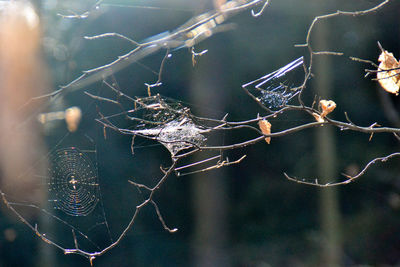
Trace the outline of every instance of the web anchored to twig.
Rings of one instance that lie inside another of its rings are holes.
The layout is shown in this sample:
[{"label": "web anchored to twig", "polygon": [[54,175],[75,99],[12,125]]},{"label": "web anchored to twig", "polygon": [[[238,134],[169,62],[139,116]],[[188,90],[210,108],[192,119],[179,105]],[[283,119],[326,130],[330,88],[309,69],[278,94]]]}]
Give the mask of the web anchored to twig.
[{"label": "web anchored to twig", "polygon": [[[312,75],[313,60],[316,55],[343,55],[332,51],[315,52],[310,43],[312,32],[318,21],[338,16],[354,16],[365,15],[378,11],[391,1],[387,0],[368,10],[352,12],[339,11],[335,13],[316,17],[309,28],[306,39],[306,44],[300,46],[307,47],[309,52],[308,57],[300,57],[265,75],[264,71],[256,75],[253,80],[242,85],[243,91],[260,106],[264,113],[243,121],[230,120],[228,114],[219,118],[200,117],[193,113],[189,106],[178,100],[152,93],[152,88],[162,85],[162,76],[164,64],[174,50],[181,48],[191,48],[193,66],[197,57],[203,55],[207,56],[206,51],[196,53],[192,47],[217,32],[232,28],[226,24],[226,20],[240,11],[262,6],[258,12],[252,11],[253,16],[260,16],[270,1],[252,0],[233,0],[224,2],[214,10],[195,17],[173,31],[139,43],[123,35],[116,33],[106,33],[86,38],[92,40],[111,37],[124,39],[132,44],[135,48],[109,64],[89,70],[66,86],[55,92],[35,99],[64,94],[70,91],[80,89],[96,81],[102,81],[108,90],[104,92],[84,92],[97,103],[97,123],[102,127],[105,140],[110,131],[129,136],[132,156],[137,158],[138,143],[144,140],[160,146],[168,153],[169,168],[160,167],[161,175],[155,179],[155,184],[151,186],[131,178],[125,182],[146,195],[134,209],[129,221],[114,240],[111,236],[102,203],[100,186],[101,182],[97,173],[97,161],[89,159],[83,149],[76,146],[60,147],[49,153],[50,168],[47,176],[40,176],[48,188],[50,195],[49,200],[53,210],[29,203],[12,201],[5,191],[0,190],[3,201],[10,210],[38,236],[46,242],[60,249],[66,254],[77,254],[87,257],[90,261],[116,247],[132,228],[143,208],[147,206],[152,207],[163,228],[170,233],[176,232],[177,228],[169,227],[154,196],[172,175],[181,176],[205,172],[240,163],[245,160],[246,154],[230,160],[226,155],[227,151],[246,147],[260,142],[269,144],[279,137],[290,135],[310,128],[332,126],[344,131],[360,132],[371,136],[380,133],[390,133],[400,140],[400,129],[381,126],[376,123],[366,126],[360,126],[352,122],[345,112],[346,121],[335,120],[330,117],[335,108],[340,109],[340,105],[329,99],[317,99],[308,107],[303,100],[303,93]],[[163,49],[166,50],[155,83],[145,83],[148,96],[142,97],[119,90],[115,83],[109,83],[109,76],[132,63],[136,62]],[[39,210],[65,226],[72,235],[72,244],[66,245],[56,241],[37,224],[29,222],[17,208],[27,207]],[[390,155],[373,159],[356,175],[343,174],[344,179],[339,182],[321,184],[318,179],[308,180],[297,178],[284,174],[287,179],[299,183],[322,187],[336,186],[351,183],[366,173],[375,162],[382,162],[400,156],[396,151]],[[274,120],[278,120],[289,111],[307,115],[308,121],[279,130],[274,130]],[[249,131],[254,137],[230,144],[214,140],[219,133],[234,132],[239,129]],[[100,246],[88,235],[99,226],[105,226],[108,233],[108,245]],[[83,224],[93,216],[97,214],[99,219],[84,231],[73,223],[79,220]],[[120,111],[107,114],[106,105],[116,108]],[[68,18],[80,18],[90,16],[90,11],[81,15],[68,16]],[[190,156],[195,154],[203,156],[192,162]],[[84,248],[84,243],[90,243],[89,249]],[[101,6],[102,1],[98,1],[94,7]]]}]

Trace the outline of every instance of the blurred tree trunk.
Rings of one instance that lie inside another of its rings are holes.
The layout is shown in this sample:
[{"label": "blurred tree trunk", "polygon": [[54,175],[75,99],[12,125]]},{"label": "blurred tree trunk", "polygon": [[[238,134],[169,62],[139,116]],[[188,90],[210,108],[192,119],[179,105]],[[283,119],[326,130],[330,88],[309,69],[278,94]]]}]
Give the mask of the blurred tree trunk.
[{"label": "blurred tree trunk", "polygon": [[[205,266],[209,267],[216,266],[228,266],[227,258],[224,248],[226,241],[226,217],[227,203],[225,179],[225,169],[223,168],[206,173],[202,173],[192,176],[193,182],[193,200],[195,216],[194,247],[194,251],[195,266]],[[223,72],[213,63],[213,71],[205,67],[210,65],[205,63],[202,68],[197,67],[192,78],[193,83],[190,90],[192,101],[201,106],[214,106],[223,109],[224,105],[223,94],[214,92],[222,89],[223,85],[219,82],[218,77]],[[203,159],[195,156],[192,161],[197,161]],[[208,116],[204,114],[195,114],[202,116]],[[204,56],[200,61],[205,59]]]},{"label": "blurred tree trunk", "polygon": [[[38,101],[28,102],[31,104],[25,105],[31,98],[45,93],[47,85],[47,75],[41,52],[42,31],[40,18],[37,12],[38,8],[27,1],[10,1],[0,11],[0,144],[1,148],[0,155],[0,181],[2,190],[19,200],[36,204],[41,206],[47,202],[47,189],[42,183],[37,181],[38,177],[46,175],[47,167],[45,160],[38,161],[45,153],[45,149],[41,134],[33,115],[42,103]],[[42,246],[39,255],[35,255],[41,264],[37,266],[54,266],[53,255],[49,245],[39,239],[35,240]],[[40,216],[33,209],[23,214],[24,218],[28,220]],[[39,217],[40,223],[45,219]]]},{"label": "blurred tree trunk", "polygon": [[[224,248],[226,244],[227,232],[226,212],[228,203],[227,204],[225,177],[225,169],[221,169],[190,176],[193,182],[192,186],[195,223],[193,244],[194,266],[217,267],[229,266],[229,259]],[[211,57],[208,52],[205,56],[198,58],[198,62],[193,69],[193,75],[191,81],[190,95],[191,101],[200,107],[214,107],[223,110],[225,105],[224,95],[222,91],[223,85],[221,79],[224,75],[222,64],[224,61],[216,57]],[[212,1],[208,0],[202,0],[202,6],[207,8],[212,6]],[[200,109],[201,114],[196,113],[196,115],[205,116],[212,116],[207,113],[207,109]],[[193,157],[193,161],[204,159],[205,153],[201,158],[197,156]],[[218,47],[213,46],[213,50],[223,49],[223,47]]]},{"label": "blurred tree trunk", "polygon": [[[341,266],[341,244],[340,215],[338,193],[338,187],[331,187],[329,188],[323,188],[320,192],[320,204],[321,242],[322,247],[321,256],[321,266]],[[317,166],[317,173],[320,183],[325,183],[332,182],[339,174],[337,170],[337,155],[334,128],[330,127],[321,127],[316,130],[316,137],[315,141]],[[332,96],[333,73],[332,60],[332,56],[318,56],[314,58],[314,66],[316,93],[322,99],[330,100]],[[313,45],[314,49],[319,49],[323,50],[331,47],[328,42],[330,29],[329,28],[329,21],[324,21],[316,26]]]}]

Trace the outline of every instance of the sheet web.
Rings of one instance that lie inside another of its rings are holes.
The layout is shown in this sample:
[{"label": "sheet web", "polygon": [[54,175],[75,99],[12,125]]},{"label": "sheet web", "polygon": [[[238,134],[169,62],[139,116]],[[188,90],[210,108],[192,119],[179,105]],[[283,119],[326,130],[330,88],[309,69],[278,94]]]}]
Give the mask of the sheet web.
[{"label": "sheet web", "polygon": [[[202,146],[206,140],[205,134],[211,130],[200,124],[202,119],[192,115],[189,108],[185,107],[178,101],[168,98],[164,98],[159,95],[142,98],[134,100],[135,109],[127,111],[128,118],[132,123],[129,129],[117,129],[126,134],[130,134],[134,136],[139,136],[157,141],[168,149],[172,156],[183,150]],[[106,126],[114,128],[117,127],[113,124],[106,123],[110,117],[116,117],[112,115],[108,118],[104,118],[100,120]],[[132,150],[135,149],[133,145]]]},{"label": "sheet web", "polygon": [[[336,108],[335,102],[322,99],[317,104],[316,97],[310,107],[300,98],[308,80],[312,75],[312,58],[318,54],[339,55],[334,52],[313,52],[309,40],[314,23],[310,26],[305,47],[309,48],[309,66],[301,57],[274,71],[243,85],[243,90],[263,108],[262,112],[243,121],[230,121],[228,114],[220,118],[204,118],[196,116],[184,103],[156,94],[163,81],[164,63],[179,50],[185,47],[191,54],[194,67],[199,56],[206,54],[207,50],[196,52],[197,45],[217,33],[234,28],[228,22],[231,17],[247,10],[255,17],[260,16],[268,4],[269,0],[242,0],[220,1],[215,0],[213,9],[192,17],[185,23],[164,33],[154,35],[139,42],[117,32],[106,32],[84,38],[95,42],[105,38],[117,38],[129,42],[132,47],[128,52],[115,57],[113,61],[85,71],[69,83],[49,94],[32,98],[28,103],[45,99],[49,101],[44,106],[49,107],[58,99],[65,99],[76,93],[75,101],[91,98],[96,104],[96,118],[85,118],[93,124],[73,134],[76,138],[63,138],[51,147],[50,152],[38,161],[48,163],[48,173],[34,173],[35,168],[23,170],[21,176],[34,175],[38,184],[44,188],[45,202],[33,201],[28,197],[16,197],[1,186],[0,193],[7,208],[45,242],[56,247],[66,254],[79,254],[91,260],[104,254],[118,245],[136,225],[144,207],[151,207],[163,229],[171,233],[178,229],[169,227],[154,197],[163,186],[166,180],[174,174],[180,176],[207,171],[241,162],[246,155],[232,161],[225,157],[226,151],[244,148],[260,142],[268,144],[276,138],[314,127],[330,124],[342,130],[357,131],[370,134],[388,132],[398,136],[398,129],[381,127],[375,123],[368,127],[357,126],[346,115],[347,121],[343,122],[326,117]],[[140,158],[135,153],[139,137],[160,144],[156,147],[168,151],[167,164],[152,165],[152,170],[143,169],[141,173],[152,177],[135,177],[137,173],[129,173],[120,166],[125,159],[120,151],[129,152],[129,159],[135,158],[142,163],[140,168],[155,158]],[[123,69],[131,71],[132,65],[143,67],[148,71],[152,68],[141,62],[153,54],[166,55],[157,64],[158,72],[152,71],[157,77],[156,81],[150,82],[134,71],[135,83],[121,85],[124,90],[119,89],[116,82],[109,84],[109,79]],[[63,13],[58,19],[77,19],[84,23],[107,12],[108,7],[118,7],[111,1],[99,0],[84,12]],[[92,127],[102,131],[102,138],[96,138],[96,142],[109,142],[113,134],[129,136],[121,141],[123,149],[118,150],[118,146],[112,146],[113,151],[102,151],[104,155],[99,155],[96,145],[88,136]],[[299,183],[323,187],[350,183],[359,177],[375,162],[399,156],[398,152],[385,157],[373,159],[357,176],[348,176],[341,182],[321,184],[317,179],[308,181],[285,175],[287,179]],[[274,123],[285,111],[297,111],[306,114],[310,120],[299,125],[279,130]],[[215,133],[238,129],[252,132],[248,136],[231,144],[210,144]],[[339,12],[325,17],[344,15],[363,15],[376,10],[385,5],[387,0],[374,8],[361,12]],[[112,212],[121,207],[128,219],[122,220],[108,217],[107,204]],[[108,201],[104,199],[127,197],[120,192],[126,188],[131,191],[129,196],[135,200]],[[143,5],[141,8],[162,12],[163,8]],[[194,153],[200,154],[205,152],[206,156],[197,158],[195,162],[189,161]],[[130,1],[126,1],[123,8],[135,8]],[[65,118],[64,112],[58,112],[54,119]],[[120,180],[106,180],[109,173]],[[291,75],[300,76],[299,83],[292,80]],[[104,165],[111,162],[115,164],[105,171]],[[118,185],[117,189],[109,190],[109,184]],[[107,93],[92,88],[107,88]],[[111,235],[111,224],[117,230]],[[133,191],[140,195],[138,201]],[[146,90],[147,97],[141,97]],[[108,110],[108,104],[114,108]],[[99,161],[103,156],[107,160]]]}]

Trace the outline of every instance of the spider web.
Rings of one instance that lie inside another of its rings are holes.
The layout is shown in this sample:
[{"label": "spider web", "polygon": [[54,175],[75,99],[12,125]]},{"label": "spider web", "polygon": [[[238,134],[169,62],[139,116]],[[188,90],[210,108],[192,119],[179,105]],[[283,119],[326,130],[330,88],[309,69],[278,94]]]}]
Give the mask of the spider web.
[{"label": "spider web", "polygon": [[76,147],[59,149],[50,155],[49,186],[48,190],[50,191],[49,201],[53,203],[53,208],[61,210],[67,214],[73,216],[86,216],[94,210],[100,198],[100,189],[96,170],[93,164],[87,156]]},{"label": "spider web", "polygon": [[[45,241],[61,249],[66,253],[70,249],[75,249],[83,251],[82,255],[96,251],[100,251],[114,244],[106,216],[101,189],[102,181],[98,174],[97,157],[97,149],[93,142],[81,144],[74,139],[66,141],[64,136],[56,145],[51,146],[52,150],[39,161],[49,162],[48,174],[36,174],[38,181],[47,187],[48,197],[44,203],[33,203],[19,199],[15,199],[10,195],[4,194],[8,199],[4,202],[15,210],[18,217]],[[178,101],[157,95],[141,98],[127,98],[135,107],[130,110],[125,110],[121,113],[108,116],[102,116],[97,120],[104,125],[125,134],[132,135],[132,148],[135,136],[156,141],[166,148],[173,157],[180,153],[200,148],[207,140],[206,135],[212,131],[221,121],[215,122],[194,116],[188,108]],[[250,3],[260,4],[266,1],[237,0],[228,2],[226,12],[223,16],[214,11],[195,17],[173,31],[158,39],[140,45],[135,49],[107,65],[88,71],[68,85],[53,93],[38,98],[61,95],[60,99],[64,99],[65,94],[57,94],[67,87],[74,89],[80,89],[96,81],[102,80],[132,63],[140,60],[163,49],[179,49],[185,47],[189,48],[206,39],[216,32],[227,29],[223,25],[227,17],[235,14],[239,11],[252,7]],[[114,125],[113,119],[125,115],[130,123],[129,128],[124,128]],[[33,209],[52,223],[46,224],[36,218],[30,218],[26,213]],[[120,237],[128,230],[129,226],[119,231]],[[226,166],[226,161],[215,167]],[[153,204],[157,210],[157,215],[161,218],[157,206]],[[158,78],[161,78],[162,62]],[[210,160],[221,159],[219,155]],[[162,84],[158,80],[154,85]],[[54,102],[55,97],[48,102]],[[84,133],[79,132],[82,138]],[[195,54],[192,49],[193,59]],[[184,166],[179,169],[188,168]]]},{"label": "spider web", "polygon": [[[7,202],[18,213],[20,217],[36,234],[64,251],[70,249],[79,249],[88,253],[101,250],[111,245],[113,240],[103,204],[103,200],[100,187],[102,182],[98,175],[97,160],[97,149],[93,142],[89,145],[85,142],[76,141],[77,134],[83,136],[83,131],[76,134],[68,134],[68,138],[63,137],[41,161],[49,162],[48,174],[37,174],[38,182],[44,184],[49,194],[45,203],[33,203],[19,199],[15,199],[5,191]],[[157,141],[167,149],[171,155],[175,155],[182,151],[201,146],[207,139],[204,134],[208,132],[207,128],[202,126],[196,117],[191,114],[190,110],[177,101],[157,95],[133,100],[136,109],[125,111],[121,115],[128,115],[132,123],[129,129],[119,129],[125,133]],[[134,50],[133,57],[113,67],[113,72],[156,52],[161,48],[180,48],[189,45],[186,41],[190,40],[194,44],[206,38],[204,33],[215,29],[217,25],[197,22],[203,18],[199,17],[189,22],[196,26],[186,25],[178,31],[184,30],[194,36],[189,37],[178,34],[170,35],[177,39],[169,39],[167,47],[159,40],[148,45],[141,46],[139,50]],[[73,82],[75,89],[79,89],[91,83],[100,77],[104,78],[104,74],[100,68],[99,76],[88,75],[88,80],[83,79],[83,84]],[[41,216],[30,219],[29,214],[33,210]],[[123,227],[117,225],[117,229],[125,229],[123,223],[119,222]],[[214,14],[210,12],[210,19],[212,22]],[[62,94],[58,99],[64,99],[66,95]],[[52,98],[48,105],[56,103]],[[117,116],[113,115],[106,119],[111,119]],[[43,220],[50,222],[43,224]]]},{"label": "spider web", "polygon": [[113,124],[108,124],[109,119],[115,117],[115,114],[101,119],[100,122],[117,129],[123,133],[155,140],[167,148],[171,155],[176,155],[179,151],[201,146],[208,139],[203,135],[211,131],[201,124],[201,118],[196,117],[191,113],[189,108],[185,107],[179,102],[175,100],[164,98],[160,95],[150,96],[151,97],[140,98],[135,101],[136,108],[132,110],[127,111],[128,117],[132,122],[129,129],[120,129]]},{"label": "spider web", "polygon": [[[225,2],[219,6],[219,11],[214,10],[201,14],[190,19],[175,30],[169,31],[149,37],[142,42],[138,42],[118,33],[107,33],[94,36],[86,36],[85,38],[91,40],[108,37],[120,38],[130,42],[136,47],[127,53],[119,56],[116,60],[102,66],[85,71],[82,75],[60,89],[55,93],[58,93],[65,89],[72,90],[77,90],[112,75],[133,63],[137,63],[144,58],[156,53],[163,49],[171,50],[177,50],[183,48],[192,48],[197,44],[210,37],[216,33],[232,29],[232,25],[226,23],[227,19],[237,14],[241,11],[260,5],[262,6],[261,12],[267,5],[269,1],[263,0],[233,0]],[[86,18],[90,13],[82,17],[78,15],[64,16],[66,18]],[[99,0],[94,8],[97,8],[106,1]],[[253,16],[257,16],[262,13],[256,14],[252,11]],[[111,6],[114,4],[106,4]]]},{"label": "spider web", "polygon": [[[44,161],[49,163],[48,175],[36,174],[39,183],[43,184],[48,191],[47,201],[40,203],[33,203],[20,199],[16,199],[4,192],[8,205],[14,209],[31,229],[44,238],[49,238],[56,246],[66,248],[78,247],[88,251],[101,249],[113,241],[103,205],[96,164],[97,150],[90,147],[84,150],[74,147],[58,148],[69,142],[67,133],[48,155],[39,160],[37,164]],[[22,176],[31,172],[34,168],[22,172]],[[76,140],[77,136],[72,136],[71,141]],[[85,140],[79,144],[84,146]],[[31,216],[35,213],[41,216]]]},{"label": "spider web", "polygon": [[[288,104],[290,100],[300,93],[301,89],[300,85],[304,80],[303,56],[275,71],[243,85],[242,86],[255,100],[264,106],[272,110],[281,108]],[[293,81],[297,78],[299,82]]]}]

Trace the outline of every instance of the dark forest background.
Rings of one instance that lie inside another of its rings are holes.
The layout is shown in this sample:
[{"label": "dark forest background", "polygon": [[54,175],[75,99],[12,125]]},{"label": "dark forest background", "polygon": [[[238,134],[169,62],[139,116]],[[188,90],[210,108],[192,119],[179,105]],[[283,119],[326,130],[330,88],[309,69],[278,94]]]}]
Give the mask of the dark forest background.
[{"label": "dark forest background", "polygon": [[[399,143],[391,134],[377,134],[368,142],[369,135],[327,127],[307,130],[272,140],[270,146],[263,142],[241,149],[227,152],[226,156],[235,160],[245,153],[248,157],[238,165],[180,178],[171,176],[155,198],[168,225],[180,229],[173,235],[164,231],[152,208],[146,209],[126,237],[117,247],[94,261],[94,266],[400,266],[400,172],[398,159],[375,165],[361,178],[354,183],[329,189],[307,186],[288,181],[282,173],[307,178],[319,177],[326,182],[335,181],[343,172],[353,174],[374,158],[398,151]],[[230,120],[246,120],[265,113],[241,89],[242,84],[275,70],[301,56],[308,60],[308,50],[293,46],[305,42],[308,28],[315,16],[342,10],[360,10],[372,7],[380,2],[371,0],[353,1],[273,0],[262,16],[255,18],[246,10],[228,21],[235,24],[235,29],[217,34],[195,46],[196,51],[208,50],[193,68],[190,51],[186,49],[173,51],[163,70],[162,85],[152,92],[183,101],[192,108],[192,113],[220,119],[228,112]],[[43,34],[43,49],[53,89],[70,82],[84,70],[103,65],[133,48],[129,43],[118,39],[86,40],[82,37],[108,32],[118,32],[138,41],[177,27],[190,18],[213,7],[209,0],[183,1],[108,1],[86,19],[64,19],[56,13],[66,14],[71,10],[82,12],[93,6],[94,1],[64,1],[48,0],[35,3],[42,20]],[[391,103],[399,115],[400,103],[398,97],[385,93],[371,77],[364,78],[364,69],[372,66],[350,60],[350,56],[377,61],[380,52],[377,41],[396,56],[400,57],[400,1],[393,1],[378,12],[359,17],[338,17],[320,22],[313,33],[312,40],[315,50],[344,51],[344,56],[319,56],[314,59],[314,76],[309,82],[304,97],[306,104],[311,104],[315,95],[336,101],[337,107],[330,117],[345,120],[344,111],[359,125],[367,126],[375,122],[385,126],[400,127],[399,121],[387,116],[384,107]],[[104,205],[111,232],[117,235],[125,226],[141,198],[136,189],[128,185],[127,180],[135,178],[151,184],[160,176],[159,165],[170,164],[169,153],[161,147],[148,146],[144,141],[133,157],[130,152],[130,138],[109,131],[105,141],[102,128],[92,119],[96,117],[96,103],[79,90],[66,96],[60,106],[81,106],[84,115],[80,130],[94,139],[97,145],[99,176]],[[81,256],[67,255],[43,242],[3,208],[0,220],[0,266],[89,266],[89,262]],[[121,90],[132,96],[147,96],[145,82],[154,82],[158,78],[150,71],[135,63],[112,76]],[[292,112],[271,122],[275,131],[310,121],[309,117]],[[252,138],[252,133],[236,131],[220,137],[223,143],[228,144]],[[47,146],[51,148],[67,130],[62,124],[46,133]],[[164,52],[145,58],[141,63],[157,71]],[[102,82],[88,85],[85,90],[107,96],[110,92]],[[16,230],[16,238],[11,243],[3,233],[10,229]],[[117,111],[108,105],[98,105],[104,114],[110,114]],[[133,6],[155,6],[163,9],[138,8]],[[330,152],[327,159],[324,153],[328,148]]]}]

